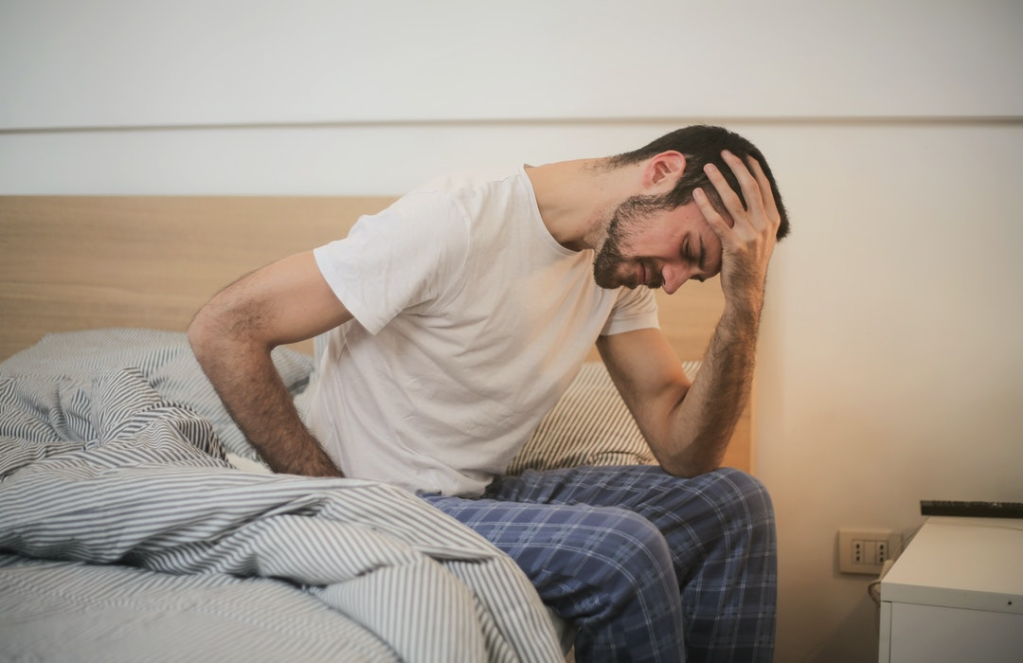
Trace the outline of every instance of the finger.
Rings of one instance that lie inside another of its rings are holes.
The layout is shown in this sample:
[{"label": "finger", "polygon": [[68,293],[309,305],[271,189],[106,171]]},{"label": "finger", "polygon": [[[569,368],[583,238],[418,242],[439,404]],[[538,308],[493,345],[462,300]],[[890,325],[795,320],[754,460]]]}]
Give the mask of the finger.
[{"label": "finger", "polygon": [[700,187],[693,190],[693,198],[704,217],[712,229],[724,243],[725,237],[732,229],[714,206],[704,191]]},{"label": "finger", "polygon": [[754,158],[750,156],[751,168],[756,179],[759,184],[765,209],[771,218],[778,217],[778,212],[777,203],[770,182],[758,161]]},{"label": "finger", "polygon": [[[725,210],[736,224],[737,231],[740,225],[758,231],[764,224],[759,219],[763,210],[759,195],[759,188],[743,162],[730,152],[724,149],[720,154],[739,184],[738,190],[732,187],[719,168],[713,164],[704,165],[704,171],[718,193]],[[742,190],[745,201],[738,194]]]},{"label": "finger", "polygon": [[727,150],[724,150],[721,155],[737,179],[746,202],[747,211],[761,210],[765,209],[761,186],[751,173],[745,161]]},{"label": "finger", "polygon": [[[735,189],[729,183],[720,169],[712,163],[704,165],[704,171],[708,178],[715,188],[726,211],[737,224],[742,219],[748,218],[747,210]],[[740,182],[740,191],[742,186]]]}]

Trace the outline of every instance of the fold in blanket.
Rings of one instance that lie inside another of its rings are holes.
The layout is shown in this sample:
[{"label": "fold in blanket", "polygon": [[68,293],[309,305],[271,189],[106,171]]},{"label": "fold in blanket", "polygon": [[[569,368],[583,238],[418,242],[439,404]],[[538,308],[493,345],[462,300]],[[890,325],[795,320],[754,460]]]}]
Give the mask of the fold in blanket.
[{"label": "fold in blanket", "polygon": [[0,379],[0,550],[36,558],[134,566],[170,574],[222,574],[276,578],[299,586],[372,632],[406,661],[563,661],[547,611],[515,563],[469,529],[411,495],[390,486],[355,480],[253,474],[237,471],[227,464],[212,425],[193,411],[164,401],[140,371],[129,368],[101,374],[90,382],[16,375]]}]

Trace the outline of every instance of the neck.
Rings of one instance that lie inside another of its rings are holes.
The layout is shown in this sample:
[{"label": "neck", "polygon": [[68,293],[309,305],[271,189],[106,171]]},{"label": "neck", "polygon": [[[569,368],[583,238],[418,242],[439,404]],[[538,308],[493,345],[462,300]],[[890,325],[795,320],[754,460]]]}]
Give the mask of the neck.
[{"label": "neck", "polygon": [[527,167],[526,172],[532,184],[542,220],[554,239],[567,248],[574,250],[597,249],[611,215],[620,202],[629,196],[629,186],[634,180],[630,168],[610,169],[604,159],[585,159],[552,163],[536,167]]}]

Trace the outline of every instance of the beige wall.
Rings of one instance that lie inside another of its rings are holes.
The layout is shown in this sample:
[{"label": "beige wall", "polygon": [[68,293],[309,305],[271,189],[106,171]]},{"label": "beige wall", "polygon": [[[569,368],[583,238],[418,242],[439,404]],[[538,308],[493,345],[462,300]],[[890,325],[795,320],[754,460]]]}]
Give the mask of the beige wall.
[{"label": "beige wall", "polygon": [[767,142],[797,186],[790,192],[795,230],[776,255],[760,353],[757,468],[774,495],[780,527],[781,583],[780,661],[865,661],[876,654],[875,614],[863,578],[835,574],[835,535],[840,526],[893,528],[910,534],[921,522],[917,506],[920,499],[1019,500],[1023,497],[1023,351],[1018,340],[1023,332],[1023,265],[1015,253],[1023,238],[1023,216],[1011,201],[1023,166],[1023,125],[871,125],[796,127],[771,132]]},{"label": "beige wall", "polygon": [[60,2],[11,0],[0,7],[0,193],[395,194],[449,168],[605,154],[631,148],[679,124],[700,120],[726,123],[755,140],[770,158],[792,214],[794,233],[779,247],[772,269],[758,371],[757,467],[775,497],[782,551],[778,661],[867,661],[876,655],[876,633],[865,578],[835,572],[835,535],[840,526],[889,527],[910,533],[919,523],[919,499],[1023,499],[1023,312],[1023,262],[1016,256],[1023,239],[1018,189],[1023,166],[1023,86],[1019,85],[1021,4],[1008,2],[866,2],[842,8],[816,2],[748,3],[520,1],[514,11],[454,0],[429,3],[435,13],[414,15],[418,2]]}]

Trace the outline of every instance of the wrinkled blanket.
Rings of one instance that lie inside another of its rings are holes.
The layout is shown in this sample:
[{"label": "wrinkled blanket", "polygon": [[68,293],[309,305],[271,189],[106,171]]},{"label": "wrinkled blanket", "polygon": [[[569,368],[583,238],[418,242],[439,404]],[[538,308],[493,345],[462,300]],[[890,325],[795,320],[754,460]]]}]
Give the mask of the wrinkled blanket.
[{"label": "wrinkled blanket", "polygon": [[[64,372],[49,365],[33,372],[32,362],[18,356],[0,365],[0,643],[0,658],[35,654],[18,648],[19,609],[31,607],[30,593],[23,594],[27,568],[43,577],[72,568],[84,568],[97,585],[75,595],[109,599],[143,591],[174,592],[168,576],[212,577],[233,583],[255,576],[303,593],[303,600],[348,618],[407,661],[563,661],[548,614],[526,578],[511,560],[473,532],[412,495],[390,486],[349,479],[326,479],[241,472],[226,462],[217,427],[193,408],[167,400],[154,386],[153,369],[145,367],[80,364]],[[143,636],[130,642],[144,642],[147,622],[132,624]],[[80,606],[69,600],[68,613],[81,614]],[[280,614],[282,632],[293,614]],[[268,609],[259,618],[272,621],[274,610]],[[28,559],[61,561],[25,564]],[[103,574],[115,569],[116,580]]]}]

